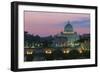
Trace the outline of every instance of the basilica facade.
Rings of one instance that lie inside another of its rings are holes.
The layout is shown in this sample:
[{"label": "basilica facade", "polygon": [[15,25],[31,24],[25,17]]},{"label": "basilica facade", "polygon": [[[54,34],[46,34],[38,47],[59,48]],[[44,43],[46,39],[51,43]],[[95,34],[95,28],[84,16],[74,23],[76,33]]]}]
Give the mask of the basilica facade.
[{"label": "basilica facade", "polygon": [[68,21],[64,28],[64,30],[65,31],[61,32],[54,37],[55,39],[53,41],[53,45],[56,45],[57,48],[57,46],[60,47],[69,47],[67,46],[73,47],[75,44],[74,45],[75,41],[79,40],[79,34],[78,36],[77,32],[75,32],[73,27],[69,21]]},{"label": "basilica facade", "polygon": [[[63,32],[59,32],[59,33],[51,37],[39,37],[41,38],[34,36],[34,37],[32,36],[33,39],[30,39],[30,41],[32,41],[31,46],[29,41],[28,43],[30,36],[29,38],[28,36],[28,40],[26,39],[27,44],[25,44],[24,49],[24,61],[37,61],[52,60],[56,60],[71,59],[79,59],[90,58],[90,34],[88,34],[78,35],[77,32],[75,32],[74,28],[69,21],[68,21],[65,26],[63,30]],[[27,35],[29,36],[28,33]],[[33,40],[34,39],[34,42]],[[79,42],[80,41],[82,42]]]}]

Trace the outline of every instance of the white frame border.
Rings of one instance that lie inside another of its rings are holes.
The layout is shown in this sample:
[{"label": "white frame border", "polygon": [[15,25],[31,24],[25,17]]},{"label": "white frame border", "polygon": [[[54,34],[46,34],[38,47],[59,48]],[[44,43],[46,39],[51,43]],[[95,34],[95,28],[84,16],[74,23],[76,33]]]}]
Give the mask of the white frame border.
[{"label": "white frame border", "polygon": [[[59,7],[54,7],[38,6],[31,6],[23,5],[19,5],[18,8],[18,29],[19,27],[18,34],[19,32],[18,36],[19,34],[18,39],[18,46],[19,44],[18,49],[18,68],[34,68],[45,67],[60,66],[67,66],[82,65],[91,64],[95,64],[95,21],[96,23],[95,18],[95,10],[90,9],[86,9],[82,8],[81,9],[77,8],[67,8],[67,7],[65,8],[61,7],[63,8]],[[23,39],[24,35],[24,31],[23,33],[24,27],[24,23],[23,19],[24,21],[23,15],[24,17],[24,10],[33,11],[31,10],[36,11],[42,11],[57,12],[67,12],[82,13],[90,13],[90,19],[91,17],[90,22],[91,22],[90,31],[91,36],[92,34],[91,39],[91,46],[92,44],[91,51],[91,59],[85,59],[73,60],[69,60],[53,61],[46,61],[32,62],[34,61],[30,62],[24,62],[24,50],[23,52],[24,48],[24,37]]]}]

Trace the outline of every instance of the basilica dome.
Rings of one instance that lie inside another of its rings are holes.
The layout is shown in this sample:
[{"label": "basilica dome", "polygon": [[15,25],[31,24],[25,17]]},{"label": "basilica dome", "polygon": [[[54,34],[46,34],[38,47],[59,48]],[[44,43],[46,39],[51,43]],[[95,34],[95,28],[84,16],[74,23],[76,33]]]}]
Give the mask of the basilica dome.
[{"label": "basilica dome", "polygon": [[73,32],[73,28],[69,21],[68,21],[65,27],[64,28],[64,32]]}]

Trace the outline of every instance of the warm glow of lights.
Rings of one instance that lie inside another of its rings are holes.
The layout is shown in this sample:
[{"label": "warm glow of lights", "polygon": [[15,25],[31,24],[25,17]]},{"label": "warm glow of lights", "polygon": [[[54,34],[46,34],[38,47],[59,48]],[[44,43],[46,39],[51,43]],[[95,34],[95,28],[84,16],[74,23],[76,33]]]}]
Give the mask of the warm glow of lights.
[{"label": "warm glow of lights", "polygon": [[51,54],[52,52],[53,51],[49,48],[47,49],[45,49],[45,53],[47,54]]},{"label": "warm glow of lights", "polygon": [[64,50],[63,53],[69,53],[69,50]]},{"label": "warm glow of lights", "polygon": [[47,54],[51,54],[53,52],[50,50],[46,50],[45,53]]},{"label": "warm glow of lights", "polygon": [[63,49],[63,53],[67,53],[67,54],[71,51],[68,49]]},{"label": "warm glow of lights", "polygon": [[79,52],[80,54],[83,53],[82,49],[79,49]]},{"label": "warm glow of lights", "polygon": [[82,53],[82,50],[78,51],[81,53]]},{"label": "warm glow of lights", "polygon": [[34,53],[31,51],[27,51],[27,55],[30,55]]}]

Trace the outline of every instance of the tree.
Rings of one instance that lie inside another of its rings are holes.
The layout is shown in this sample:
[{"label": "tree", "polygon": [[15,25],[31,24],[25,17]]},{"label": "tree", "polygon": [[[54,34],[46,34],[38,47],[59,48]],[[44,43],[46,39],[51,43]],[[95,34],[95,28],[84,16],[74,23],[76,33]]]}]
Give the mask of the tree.
[{"label": "tree", "polygon": [[32,43],[34,39],[33,38],[34,36],[25,31],[24,34],[24,44],[26,45],[27,42],[29,48],[33,47],[32,46]]}]

